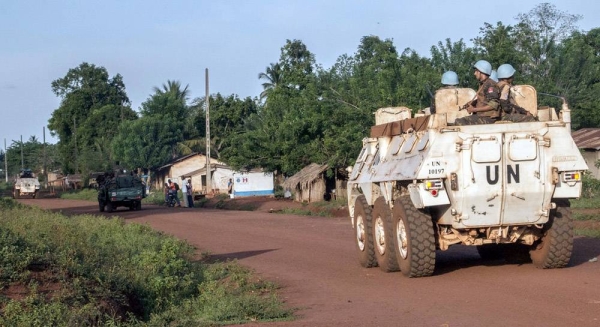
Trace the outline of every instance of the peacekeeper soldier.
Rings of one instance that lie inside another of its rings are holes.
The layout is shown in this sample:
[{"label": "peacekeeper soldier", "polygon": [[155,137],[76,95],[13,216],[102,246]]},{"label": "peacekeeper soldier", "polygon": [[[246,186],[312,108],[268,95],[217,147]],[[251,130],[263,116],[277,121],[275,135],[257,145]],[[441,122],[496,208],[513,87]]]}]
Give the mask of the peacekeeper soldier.
[{"label": "peacekeeper soldier", "polygon": [[[458,75],[453,71],[447,71],[442,74],[441,81],[442,86],[438,91],[442,89],[456,89],[459,83]],[[426,114],[431,114],[436,112],[435,101],[435,95],[432,95],[433,101],[428,113],[427,111],[423,112]]]},{"label": "peacekeeper soldier", "polygon": [[500,119],[499,91],[496,83],[490,77],[492,71],[492,67],[490,63],[484,60],[479,60],[474,65],[474,75],[479,82],[479,87],[475,98],[464,106],[462,107],[472,114],[472,115],[457,119],[456,118],[455,125],[462,125],[491,124]]},{"label": "peacekeeper soldier", "polygon": [[492,70],[490,77],[491,79],[497,83],[498,83],[499,79],[498,81],[497,71],[496,70]]},{"label": "peacekeeper soldier", "polygon": [[502,119],[503,121],[522,122],[527,122],[536,121],[535,117],[527,110],[517,105],[513,95],[511,92],[511,88],[513,85],[515,70],[511,64],[503,64],[498,69],[498,75],[499,81],[497,85],[500,91],[500,96],[499,101],[503,114]]},{"label": "peacekeeper soldier", "polygon": [[456,88],[459,83],[458,75],[453,71],[447,71],[442,75],[441,79],[442,89],[452,88]]}]

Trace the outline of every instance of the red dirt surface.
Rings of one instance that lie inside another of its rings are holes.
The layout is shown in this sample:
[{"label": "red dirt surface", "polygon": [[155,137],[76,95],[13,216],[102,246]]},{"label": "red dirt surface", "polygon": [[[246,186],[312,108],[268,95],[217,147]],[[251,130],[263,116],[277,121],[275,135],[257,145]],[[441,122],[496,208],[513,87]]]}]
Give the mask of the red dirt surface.
[{"label": "red dirt surface", "polygon": [[142,223],[190,242],[201,252],[208,252],[216,259],[236,259],[242,264],[252,268],[261,276],[281,285],[280,295],[290,308],[296,308],[297,320],[289,322],[249,324],[243,326],[541,326],[600,326],[600,262],[589,261],[600,256],[600,239],[575,238],[573,255],[569,267],[563,269],[547,270],[536,269],[532,264],[509,264],[503,261],[483,261],[472,247],[456,246],[447,251],[438,251],[434,276],[409,280],[400,273],[385,273],[376,268],[366,269],[359,266],[355,250],[354,235],[349,219],[344,216],[330,218],[269,213],[290,205],[284,202],[270,200],[261,202],[256,211],[234,211],[205,208],[169,208],[147,205],[140,211],[127,211],[122,208],[111,214],[98,212],[97,204],[92,202],[55,199],[18,200],[18,201],[69,214],[91,213],[107,217],[119,216],[131,223]]}]

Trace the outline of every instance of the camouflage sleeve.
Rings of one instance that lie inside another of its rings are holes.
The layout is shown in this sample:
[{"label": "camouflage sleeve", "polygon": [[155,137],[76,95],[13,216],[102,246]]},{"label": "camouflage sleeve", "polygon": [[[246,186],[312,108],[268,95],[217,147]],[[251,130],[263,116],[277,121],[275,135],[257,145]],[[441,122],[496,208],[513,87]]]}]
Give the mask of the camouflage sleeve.
[{"label": "camouflage sleeve", "polygon": [[498,87],[494,84],[495,85],[491,85],[487,84],[485,90],[485,97],[484,104],[486,104],[490,106],[490,107],[494,109],[498,109],[499,107],[499,92],[500,94]]}]

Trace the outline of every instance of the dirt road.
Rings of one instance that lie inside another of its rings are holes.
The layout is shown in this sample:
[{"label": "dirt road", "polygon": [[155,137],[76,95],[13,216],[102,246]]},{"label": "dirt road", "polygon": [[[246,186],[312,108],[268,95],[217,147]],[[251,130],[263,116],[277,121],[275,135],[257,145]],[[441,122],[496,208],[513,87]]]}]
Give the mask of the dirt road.
[{"label": "dirt road", "polygon": [[[329,218],[274,214],[262,212],[228,211],[209,209],[188,209],[145,206],[142,211],[127,211],[122,209],[110,215],[118,215],[130,222],[143,223],[183,239],[219,258],[235,258],[242,264],[250,267],[264,277],[282,285],[281,295],[290,307],[297,308],[298,319],[292,322],[249,325],[244,326],[531,326],[600,326],[600,262],[588,261],[600,257],[600,239],[576,238],[572,262],[568,268],[552,270],[535,269],[531,264],[512,265],[499,261],[482,261],[473,248],[458,246],[444,252],[438,251],[435,275],[427,278],[409,279],[398,273],[384,273],[377,268],[365,269],[358,265],[353,240],[353,233],[349,220],[345,218]],[[21,200],[21,202],[61,211],[66,214],[85,213],[98,214],[97,205],[91,202],[51,199]]]}]

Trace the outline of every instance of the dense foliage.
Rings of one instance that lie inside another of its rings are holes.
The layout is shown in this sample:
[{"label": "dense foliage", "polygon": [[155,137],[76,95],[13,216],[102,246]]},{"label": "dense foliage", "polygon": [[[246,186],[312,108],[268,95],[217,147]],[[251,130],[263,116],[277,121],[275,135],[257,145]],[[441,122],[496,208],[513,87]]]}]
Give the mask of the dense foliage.
[{"label": "dense foliage", "polygon": [[[541,3],[526,13],[517,14],[517,24],[511,25],[500,22],[484,24],[470,46],[462,39],[455,41],[445,39],[432,46],[428,57],[411,50],[409,44],[395,45],[393,40],[372,35],[361,37],[355,54],[341,54],[332,67],[326,68],[317,63],[316,56],[301,40],[287,40],[281,49],[278,60],[267,65],[265,71],[257,74],[264,90],[253,99],[218,94],[210,96],[210,136],[211,154],[235,168],[261,167],[290,175],[312,162],[343,168],[352,164],[370,127],[374,122],[373,113],[378,107],[407,106],[415,112],[431,105],[430,93],[440,86],[440,75],[447,70],[457,71],[461,86],[475,88],[477,84],[470,67],[477,59],[487,59],[495,67],[509,62],[517,69],[516,84],[532,84],[538,91],[540,105],[561,106],[560,100],[541,93],[565,96],[573,110],[573,128],[600,127],[600,106],[595,96],[600,89],[600,28],[581,32],[576,24],[582,17],[558,10],[553,4]],[[118,74],[110,78],[105,68],[83,63],[52,83],[52,89],[62,100],[61,105],[53,114],[48,128],[60,138],[56,148],[60,165],[65,172],[85,172],[110,167],[117,161],[129,168],[157,168],[177,157],[195,152],[206,152],[206,99],[202,97],[188,102],[189,89],[176,81],[169,81],[160,88],[156,86],[137,114],[130,109],[122,77]],[[14,167],[15,156],[9,156]]]}]

